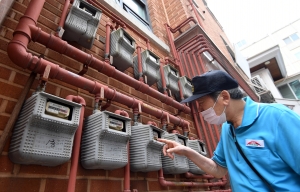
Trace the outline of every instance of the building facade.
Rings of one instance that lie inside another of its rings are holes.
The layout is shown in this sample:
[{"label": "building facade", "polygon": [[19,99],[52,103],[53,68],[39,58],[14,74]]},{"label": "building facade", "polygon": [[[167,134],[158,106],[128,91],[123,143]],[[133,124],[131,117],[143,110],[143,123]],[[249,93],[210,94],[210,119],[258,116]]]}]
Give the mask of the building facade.
[{"label": "building facade", "polygon": [[275,101],[286,105],[298,113],[300,113],[299,109],[300,89],[299,75],[300,71],[300,60],[299,56],[300,52],[300,19],[297,20],[279,29],[250,45],[246,45],[239,50],[243,56],[245,56],[248,61],[253,82],[256,80],[257,83],[259,78],[265,90],[264,92],[266,97],[266,102],[270,102]]},{"label": "building facade", "polygon": [[[154,137],[183,138],[185,144],[197,141],[204,155],[211,157],[219,139],[219,127],[206,124],[201,117],[196,104],[188,105],[180,104],[181,100],[191,94],[190,78],[210,70],[219,69],[225,71],[238,80],[242,90],[254,100],[258,101],[258,96],[250,85],[250,80],[238,67],[233,60],[229,41],[221,26],[207,6],[205,0],[65,0],[0,0],[0,29],[0,124],[1,174],[0,191],[46,192],[59,191],[115,192],[120,191],[199,191],[230,190],[229,182],[225,177],[220,180],[214,179],[206,175],[196,176],[190,169],[179,173],[172,172],[165,167],[158,168],[147,161],[156,162],[161,159],[161,146]],[[155,149],[141,148],[146,153],[139,156],[132,152],[135,148],[134,139],[149,133],[154,134],[149,136],[151,145],[158,146],[159,154],[155,156]],[[150,164],[145,172],[134,170],[135,160],[148,153],[153,155],[143,160]],[[144,125],[152,131],[135,135],[134,128]],[[99,145],[98,157],[90,161],[91,150]],[[89,126],[96,126],[94,131],[89,132]],[[92,124],[100,119],[102,124]],[[91,144],[93,138],[99,144]],[[100,134],[99,129],[105,129]],[[163,174],[168,171],[172,173]]]}]

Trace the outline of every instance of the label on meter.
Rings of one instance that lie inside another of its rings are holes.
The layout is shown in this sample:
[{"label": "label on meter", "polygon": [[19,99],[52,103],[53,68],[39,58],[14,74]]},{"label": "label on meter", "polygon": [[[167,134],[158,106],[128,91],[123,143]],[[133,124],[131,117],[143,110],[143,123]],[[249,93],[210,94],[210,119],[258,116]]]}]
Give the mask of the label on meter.
[{"label": "label on meter", "polygon": [[109,118],[109,128],[114,129],[120,131],[123,129],[123,121],[117,119],[111,118]]},{"label": "label on meter", "polygon": [[48,101],[46,105],[46,114],[62,118],[64,118],[64,119],[68,117],[70,112],[70,108],[66,106],[61,105],[50,101]]}]

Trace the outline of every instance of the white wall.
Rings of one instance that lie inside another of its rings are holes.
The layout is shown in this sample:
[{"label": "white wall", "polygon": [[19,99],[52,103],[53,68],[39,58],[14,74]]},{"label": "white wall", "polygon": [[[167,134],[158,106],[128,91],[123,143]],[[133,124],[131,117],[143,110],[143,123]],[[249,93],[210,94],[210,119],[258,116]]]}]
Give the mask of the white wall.
[{"label": "white wall", "polygon": [[291,105],[294,106],[293,111],[294,111],[300,115],[300,100],[284,99],[275,98],[276,102],[279,103],[287,105]]}]

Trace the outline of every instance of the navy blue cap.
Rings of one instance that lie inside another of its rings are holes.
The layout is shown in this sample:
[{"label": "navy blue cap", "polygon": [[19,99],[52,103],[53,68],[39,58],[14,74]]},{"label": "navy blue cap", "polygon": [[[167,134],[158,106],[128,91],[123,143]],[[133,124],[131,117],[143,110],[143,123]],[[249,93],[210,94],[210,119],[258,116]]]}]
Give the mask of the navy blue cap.
[{"label": "navy blue cap", "polygon": [[214,70],[205,73],[199,76],[197,76],[193,77],[192,82],[193,88],[192,93],[193,91],[193,95],[181,101],[180,103],[187,103],[214,92],[232,89],[238,87],[238,84],[236,80],[232,78],[229,74],[223,71],[219,70]]}]

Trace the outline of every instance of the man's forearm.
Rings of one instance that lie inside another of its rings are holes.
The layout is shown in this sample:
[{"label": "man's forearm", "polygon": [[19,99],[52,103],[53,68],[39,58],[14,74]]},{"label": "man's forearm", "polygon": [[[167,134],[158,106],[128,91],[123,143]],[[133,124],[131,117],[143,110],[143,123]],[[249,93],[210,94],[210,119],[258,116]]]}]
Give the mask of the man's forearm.
[{"label": "man's forearm", "polygon": [[222,167],[217,164],[211,159],[204,156],[200,154],[194,150],[190,148],[187,148],[186,151],[186,157],[190,159],[192,161],[200,168],[205,172],[208,174],[215,176],[216,178],[220,178],[224,176],[227,172],[227,169]]}]

